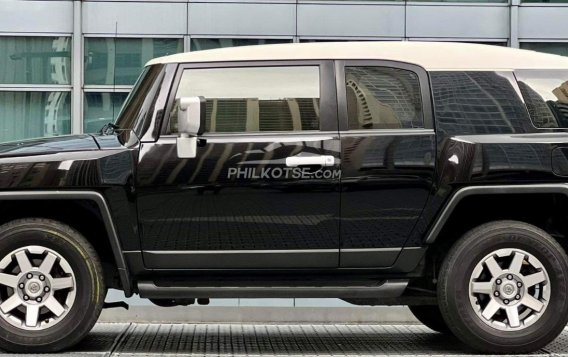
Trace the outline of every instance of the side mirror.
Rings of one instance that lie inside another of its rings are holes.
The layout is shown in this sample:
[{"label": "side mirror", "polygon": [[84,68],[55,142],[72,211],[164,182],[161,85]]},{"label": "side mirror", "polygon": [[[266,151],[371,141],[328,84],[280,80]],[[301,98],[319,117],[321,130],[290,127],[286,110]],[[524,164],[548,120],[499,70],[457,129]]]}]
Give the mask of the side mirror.
[{"label": "side mirror", "polygon": [[197,149],[197,137],[203,133],[205,129],[206,109],[206,101],[204,97],[183,97],[176,100],[179,136],[177,139],[177,154],[179,158],[195,158]]}]

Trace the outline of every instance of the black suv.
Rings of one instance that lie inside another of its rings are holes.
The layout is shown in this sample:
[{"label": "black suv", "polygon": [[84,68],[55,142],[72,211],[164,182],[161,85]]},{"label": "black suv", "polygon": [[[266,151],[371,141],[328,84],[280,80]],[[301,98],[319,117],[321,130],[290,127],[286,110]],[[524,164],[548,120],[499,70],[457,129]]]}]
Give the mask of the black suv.
[{"label": "black suv", "polygon": [[161,306],[187,305],[213,298],[339,298],[357,305],[407,305],[420,321],[438,332],[454,334],[473,349],[486,352],[511,353],[535,351],[550,342],[563,330],[568,318],[568,137],[568,58],[479,44],[407,43],[331,43],[258,46],[187,53],[153,60],[145,68],[115,122],[105,126],[98,135],[77,135],[0,144],[0,347],[19,352],[57,351],[73,345],[89,332],[99,315],[108,288],[121,289],[128,296],[136,293]]}]

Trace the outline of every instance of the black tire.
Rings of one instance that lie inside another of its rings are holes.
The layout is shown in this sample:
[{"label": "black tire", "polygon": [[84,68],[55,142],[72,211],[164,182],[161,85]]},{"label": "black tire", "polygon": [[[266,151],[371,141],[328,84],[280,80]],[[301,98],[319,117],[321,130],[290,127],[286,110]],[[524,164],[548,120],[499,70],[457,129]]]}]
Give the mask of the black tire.
[{"label": "black tire", "polygon": [[75,300],[71,307],[58,323],[40,330],[26,330],[16,327],[0,316],[0,347],[7,351],[20,353],[55,352],[71,347],[81,340],[92,328],[99,316],[102,309],[106,292],[101,264],[96,252],[90,243],[78,232],[69,226],[56,221],[38,218],[25,218],[16,220],[0,226],[0,260],[15,250],[29,246],[38,245],[54,251],[66,260],[72,268],[75,278]]},{"label": "black tire", "polygon": [[452,334],[446,323],[437,305],[418,305],[414,306],[408,306],[413,315],[423,324],[429,328],[437,332],[444,334]]},{"label": "black tire", "polygon": [[[532,225],[516,221],[497,221],[481,225],[466,233],[451,249],[441,269],[438,281],[438,297],[440,309],[445,321],[455,336],[476,351],[488,353],[511,354],[533,352],[547,345],[561,333],[568,319],[568,299],[567,295],[568,283],[568,258],[562,247],[546,232]],[[498,249],[512,249],[524,250],[538,259],[548,274],[551,294],[549,304],[535,322],[519,329],[501,330],[488,325],[475,311],[469,299],[470,281],[474,267],[485,257]]]}]

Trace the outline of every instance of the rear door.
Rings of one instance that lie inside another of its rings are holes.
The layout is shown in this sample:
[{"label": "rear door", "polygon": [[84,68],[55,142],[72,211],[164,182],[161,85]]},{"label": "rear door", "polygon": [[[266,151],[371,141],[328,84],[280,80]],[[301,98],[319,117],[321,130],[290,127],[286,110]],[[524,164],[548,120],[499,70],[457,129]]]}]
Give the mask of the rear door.
[{"label": "rear door", "polygon": [[394,62],[372,61],[348,61],[338,63],[337,72],[342,165],[341,230],[340,262],[342,267],[389,267],[395,262],[417,222],[427,201],[433,183],[435,155],[435,134],[433,130],[428,75],[421,67]]},{"label": "rear door", "polygon": [[[171,113],[157,142],[142,143],[137,184],[142,243],[145,264],[149,267],[166,269],[221,268],[247,269],[252,268],[334,268],[338,266],[339,248],[339,161],[340,147],[337,122],[337,107],[333,63],[329,61],[304,62],[224,63],[181,65],[174,83],[167,112]],[[177,119],[174,104],[175,97],[202,96],[207,100],[207,126],[195,159],[179,159],[176,154]]]}]

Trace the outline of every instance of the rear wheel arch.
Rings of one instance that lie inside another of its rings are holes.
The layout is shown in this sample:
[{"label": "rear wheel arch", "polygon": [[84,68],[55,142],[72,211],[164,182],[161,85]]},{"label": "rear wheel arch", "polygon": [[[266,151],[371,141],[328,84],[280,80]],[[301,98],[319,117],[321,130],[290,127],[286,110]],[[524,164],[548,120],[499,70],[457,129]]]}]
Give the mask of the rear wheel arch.
[{"label": "rear wheel arch", "polygon": [[[489,199],[493,201],[504,199],[503,207],[508,202],[514,202],[515,200],[532,199],[538,200],[545,198],[563,197],[566,201],[565,204],[568,205],[568,184],[559,183],[557,184],[514,185],[469,186],[459,189],[454,193],[436,217],[433,223],[427,233],[424,240],[425,244],[433,244],[439,241],[440,238],[444,238],[444,230],[447,230],[449,224],[456,219],[456,214],[465,206],[472,203],[476,199],[480,200]],[[501,213],[504,215],[515,214],[515,210]],[[493,218],[481,223],[501,218]],[[516,207],[518,211],[524,207]],[[533,222],[529,223],[539,226]]]},{"label": "rear wheel arch", "polygon": [[479,226],[490,222],[502,220],[512,220],[527,223],[542,229],[552,236],[564,249],[568,252],[568,184],[559,183],[557,184],[511,185],[473,186],[466,187],[456,190],[433,221],[423,241],[426,246],[424,278],[417,282],[420,286],[435,289],[442,262],[453,245],[467,232]]},{"label": "rear wheel arch", "polygon": [[462,188],[456,191],[441,210],[432,223],[424,238],[424,244],[428,246],[427,257],[444,254],[462,235],[479,225],[498,220],[512,220],[524,222],[535,226],[545,231],[556,239],[563,248],[568,252],[568,184],[560,183],[556,184],[514,185],[484,186],[473,186]]}]

